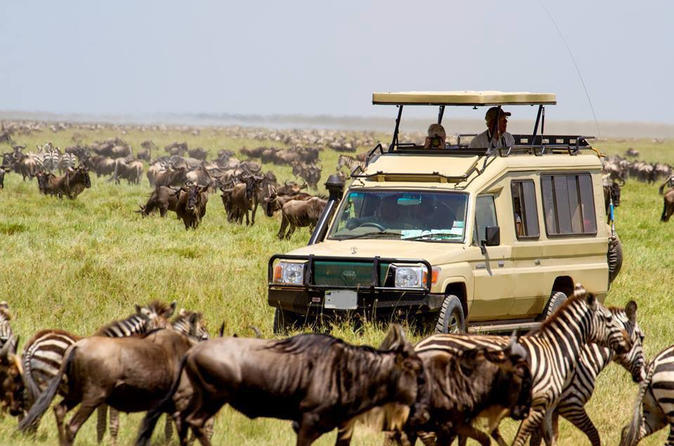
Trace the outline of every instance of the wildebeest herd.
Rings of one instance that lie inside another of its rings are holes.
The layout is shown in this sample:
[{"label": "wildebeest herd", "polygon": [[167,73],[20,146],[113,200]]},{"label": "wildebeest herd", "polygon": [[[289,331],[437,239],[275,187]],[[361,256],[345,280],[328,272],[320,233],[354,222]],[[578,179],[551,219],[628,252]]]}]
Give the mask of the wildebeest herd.
[{"label": "wildebeest herd", "polygon": [[[419,439],[425,444],[450,445],[457,437],[461,445],[469,437],[484,445],[490,444],[490,435],[499,445],[508,444],[497,427],[505,416],[522,421],[512,444],[523,445],[530,437],[533,444],[557,442],[557,417],[562,416],[584,432],[593,445],[600,445],[600,434],[584,407],[594,391],[596,376],[613,361],[622,365],[639,385],[633,419],[626,424],[621,445],[632,445],[659,428],[670,425],[669,445],[674,439],[674,371],[674,346],[667,348],[648,363],[643,356],[644,335],[637,322],[637,304],[632,301],[624,308],[607,308],[578,284],[572,297],[535,330],[518,337],[459,334],[435,334],[413,345],[405,339],[401,327],[393,324],[379,348],[353,345],[326,334],[302,334],[279,340],[231,336],[210,338],[200,312],[182,310],[171,320],[177,304],[157,302],[137,307],[129,317],[112,322],[86,337],[55,329],[37,331],[26,343],[20,356],[17,351],[18,337],[12,330],[9,304],[0,302],[0,401],[3,411],[19,418],[18,429],[30,436],[37,430],[41,418],[58,394],[61,398],[54,408],[60,445],[72,444],[80,428],[96,409],[99,413],[97,430],[100,442],[106,430],[106,409],[110,408],[110,433],[115,443],[119,425],[117,412],[145,412],[135,444],[149,445],[156,422],[166,412],[182,444],[188,444],[190,430],[203,446],[211,444],[216,413],[227,404],[250,418],[272,417],[291,421],[299,446],[310,445],[320,436],[337,428],[336,445],[349,445],[355,428],[362,422],[384,432],[387,442],[409,446]],[[485,419],[488,432],[480,430],[476,421]],[[76,408],[75,414],[66,422],[68,412]]]},{"label": "wildebeest herd", "polygon": [[[308,444],[330,429],[338,429],[337,444],[347,444],[361,421],[384,431],[387,441],[406,445],[418,439],[425,444],[449,444],[455,439],[473,438],[482,444],[510,444],[498,428],[503,417],[523,421],[513,441],[520,445],[530,437],[533,444],[556,441],[559,415],[581,429],[595,446],[606,433],[591,421],[592,410],[585,410],[600,372],[613,361],[623,366],[638,383],[634,417],[626,423],[622,445],[636,444],[640,438],[673,423],[672,346],[646,362],[642,350],[643,334],[636,321],[636,305],[606,309],[579,288],[574,298],[538,330],[518,338],[468,335],[434,335],[412,346],[395,327],[378,347],[354,346],[332,336],[307,334],[279,340],[222,336],[209,340],[200,313],[181,310],[174,319],[175,305],[156,303],[138,307],[129,318],[110,323],[86,337],[60,330],[41,330],[29,338],[19,353],[18,336],[12,333],[9,305],[0,303],[0,405],[9,415],[21,418],[21,429],[31,435],[52,401],[56,400],[57,433],[62,444],[70,444],[87,417],[97,410],[99,439],[106,435],[107,413],[110,419],[108,435],[115,439],[119,431],[118,411],[149,411],[138,429],[137,444],[148,444],[158,418],[165,412],[184,444],[191,435],[207,445],[217,426],[213,415],[226,404],[251,417],[275,417],[291,420],[299,444]],[[119,138],[77,147],[86,149],[68,167],[53,154],[66,154],[51,145],[40,146],[34,156],[21,147],[3,157],[3,169],[20,175],[23,169],[16,159],[34,159],[40,168],[35,171],[39,191],[53,196],[86,199],[87,180],[74,180],[77,171],[107,176],[111,185],[124,178],[131,184],[143,181],[143,172],[153,186],[139,212],[145,214],[174,212],[188,228],[196,228],[204,215],[208,195],[219,191],[228,220],[233,223],[254,222],[257,206],[269,216],[281,211],[280,237],[289,237],[294,226],[311,225],[310,213],[319,214],[322,197],[307,193],[311,186],[288,182],[283,184],[253,161],[238,161],[231,154],[216,171],[207,160],[209,155],[180,142],[166,146],[167,157],[153,158],[160,149],[149,140],[140,146],[145,150],[130,158],[130,146]],[[640,178],[630,174],[612,179],[607,167],[606,205],[620,205],[619,185],[627,178]],[[340,154],[338,167],[354,168],[364,160]],[[134,162],[161,160],[140,171],[126,168]],[[314,201],[317,208],[291,213],[297,203]],[[657,176],[662,192],[673,180]],[[483,433],[477,424],[483,419],[488,427]],[[281,149],[267,153],[282,159]],[[126,358],[110,365],[109,357]],[[75,409],[75,417],[67,421],[67,413]],[[97,159],[97,164],[82,161],[88,157]]]}]

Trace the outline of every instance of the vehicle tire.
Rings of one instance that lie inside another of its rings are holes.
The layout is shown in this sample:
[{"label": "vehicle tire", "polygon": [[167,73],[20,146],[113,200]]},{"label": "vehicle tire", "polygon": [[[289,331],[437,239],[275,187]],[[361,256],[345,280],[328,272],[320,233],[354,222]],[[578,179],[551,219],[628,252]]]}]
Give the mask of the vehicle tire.
[{"label": "vehicle tire", "polygon": [[277,307],[275,310],[273,322],[273,333],[285,335],[292,330],[300,327],[302,320],[302,316],[290,311],[281,309]]},{"label": "vehicle tire", "polygon": [[438,333],[465,333],[466,330],[464,313],[462,305],[458,297],[454,295],[450,294],[444,298],[438,318],[435,330]]},{"label": "vehicle tire", "polygon": [[620,271],[622,264],[623,260],[622,247],[620,240],[617,235],[616,236],[610,237],[609,241],[607,257],[609,270],[609,283],[611,283],[617,276]]},{"label": "vehicle tire", "polygon": [[567,299],[567,295],[564,292],[559,291],[553,292],[542,314],[543,316],[543,320],[545,320],[555,313]]}]

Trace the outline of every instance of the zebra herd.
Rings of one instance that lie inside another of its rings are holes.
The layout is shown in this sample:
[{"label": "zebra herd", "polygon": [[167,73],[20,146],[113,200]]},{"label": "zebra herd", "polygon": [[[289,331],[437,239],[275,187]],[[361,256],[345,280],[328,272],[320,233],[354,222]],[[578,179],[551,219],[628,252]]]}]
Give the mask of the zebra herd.
[{"label": "zebra herd", "polygon": [[[671,430],[666,444],[674,445],[674,346],[667,348],[648,363],[644,360],[643,347],[644,334],[637,322],[637,305],[633,300],[623,308],[606,308],[578,284],[573,296],[538,328],[520,337],[518,341],[526,353],[531,375],[531,395],[528,413],[520,425],[512,445],[521,446],[531,437],[531,445],[538,445],[543,440],[548,444],[556,444],[558,440],[558,418],[562,416],[586,434],[592,446],[601,445],[599,433],[584,407],[593,394],[597,377],[612,361],[618,363],[630,373],[633,381],[640,383],[632,421],[623,430],[621,445],[635,445],[644,437],[668,425]],[[67,353],[84,338],[62,330],[40,330],[24,344],[19,370],[25,389],[13,393],[23,399],[21,411],[10,410],[10,414],[25,417],[20,426],[23,430],[35,431],[39,418],[31,408],[55,377],[60,378]],[[111,322],[100,328],[94,335],[115,338],[144,335],[163,328],[169,328],[198,343],[207,341],[209,337],[200,313],[183,310],[169,323],[177,305],[154,302],[146,306],[136,306],[134,313],[127,318]],[[407,422],[389,439],[404,444],[413,444],[417,437],[426,445],[451,443],[458,434],[461,445],[465,440],[460,433],[474,431],[458,429],[457,421],[448,422],[442,405],[436,403],[433,397],[418,397],[428,409],[430,417],[415,425],[411,420],[423,418],[414,413],[420,403],[414,405]],[[500,351],[512,342],[507,336],[455,334],[434,334],[417,343],[413,350],[419,355],[439,355],[460,356],[472,350]],[[16,352],[18,337],[12,332],[9,304],[0,302],[0,378],[12,367],[6,360]],[[489,433],[499,445],[507,444],[498,428],[500,420],[510,413],[508,407],[492,408],[470,415],[465,411],[462,422],[472,422],[475,416],[487,417]],[[98,407],[97,439],[102,440],[106,427],[106,405]],[[116,443],[119,423],[117,411],[110,409],[110,435]],[[0,380],[2,406],[7,408],[8,380]],[[486,436],[475,433],[476,437],[483,445],[490,442]],[[386,342],[379,348],[391,350],[400,347]],[[171,429],[167,419],[166,433],[170,436]],[[202,444],[211,444],[201,435]],[[69,380],[61,384],[67,388]]]}]

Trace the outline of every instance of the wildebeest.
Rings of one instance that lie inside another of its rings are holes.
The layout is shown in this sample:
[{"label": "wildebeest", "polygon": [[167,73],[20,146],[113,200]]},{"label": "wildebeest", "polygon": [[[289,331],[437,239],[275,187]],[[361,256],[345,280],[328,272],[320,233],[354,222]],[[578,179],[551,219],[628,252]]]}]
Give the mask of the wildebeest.
[{"label": "wildebeest", "polygon": [[208,186],[190,185],[182,188],[180,192],[176,206],[176,211],[178,218],[182,219],[186,230],[191,228],[196,229],[200,223],[205,214],[208,200]]},{"label": "wildebeest", "polygon": [[666,222],[669,220],[671,216],[674,212],[674,188],[668,191],[668,192],[664,194],[663,201],[663,211],[661,217],[661,221]]},{"label": "wildebeest", "polygon": [[292,200],[284,204],[282,208],[282,219],[278,235],[279,239],[288,238],[289,240],[297,227],[304,227],[308,226],[311,232],[327,203],[327,200],[317,197],[313,197],[307,200]]},{"label": "wildebeest", "polygon": [[63,176],[56,176],[50,173],[41,171],[36,175],[40,192],[51,195],[55,195],[61,198],[65,195],[70,199],[74,199],[86,188],[90,188],[91,184],[87,167],[81,166],[77,168],[68,170]]},{"label": "wildebeest", "polygon": [[673,370],[674,358],[674,345],[666,348],[655,356],[647,367],[646,378],[641,382],[635,405],[631,422],[623,428],[620,446],[636,446],[640,440],[669,425],[669,434],[665,445],[674,445],[674,374]]},{"label": "wildebeest", "polygon": [[7,412],[12,416],[18,416],[24,413],[25,407],[24,395],[25,387],[23,376],[23,370],[20,358],[17,354],[18,337],[12,336],[0,347],[0,414]]},{"label": "wildebeest", "polygon": [[[521,337],[519,341],[528,353],[533,381],[531,412],[520,425],[513,445],[523,446],[531,433],[540,429],[546,419],[556,407],[567,382],[573,375],[579,361],[583,346],[590,342],[609,348],[618,354],[627,353],[631,348],[631,342],[623,324],[619,322],[615,315],[601,304],[593,294],[587,292],[581,285],[577,283],[573,295],[551,316],[542,323],[540,327]],[[436,334],[421,341],[416,347],[417,351],[424,349],[444,349],[450,352],[455,352],[478,347],[503,347],[508,341],[507,337],[500,336],[448,334]]]},{"label": "wildebeest", "polygon": [[620,206],[621,194],[621,186],[618,182],[607,179],[603,179],[603,190],[605,205],[605,211],[607,218],[610,222],[611,215],[610,214],[610,206],[612,202],[614,208]]},{"label": "wildebeest", "polygon": [[[181,186],[185,184],[186,178],[187,169],[182,166],[174,169],[172,168],[162,171],[158,172],[154,177],[154,186]],[[148,169],[148,180],[150,171]]]},{"label": "wildebeest", "polygon": [[[477,417],[487,417],[491,432],[506,413],[516,420],[523,420],[528,414],[532,399],[532,377],[528,362],[528,354],[513,335],[507,345],[502,348],[492,349],[483,347],[451,352],[443,349],[427,348],[415,348],[416,352],[423,361],[425,377],[407,423],[397,435],[398,444],[408,441],[413,446],[418,435],[428,445],[434,435],[437,439],[437,444],[450,444],[457,435],[472,438],[484,445],[490,445],[489,437],[471,425]],[[395,347],[400,341],[387,337],[381,347]],[[428,412],[429,418],[420,417],[414,412],[421,409]]]},{"label": "wildebeest", "polygon": [[[199,344],[190,350],[183,361],[183,373],[190,381],[193,392],[186,407],[175,414],[178,432],[183,444],[190,427],[203,445],[211,445],[203,427],[226,403],[250,418],[271,417],[293,421],[298,446],[309,446],[320,436],[338,427],[345,427],[351,419],[378,406],[395,403],[410,405],[416,401],[418,382],[423,372],[422,363],[409,343],[405,342],[398,349],[384,351],[365,346],[355,346],[328,335],[303,334],[282,340],[266,340],[251,338],[217,338]],[[156,419],[163,411],[173,412],[171,393],[161,405],[147,414],[141,427],[137,445],[148,445]]]},{"label": "wildebeest", "polygon": [[140,205],[140,212],[143,216],[147,216],[156,210],[159,210],[161,217],[165,216],[168,210],[174,211],[175,212],[177,208],[178,199],[181,189],[177,188],[173,188],[166,186],[157,186],[148,199],[145,205]]},{"label": "wildebeest", "polygon": [[[59,371],[19,425],[19,429],[24,431],[30,429],[46,410],[62,385],[67,387],[63,399],[54,408],[61,445],[72,445],[79,429],[97,407],[104,404],[123,412],[145,411],[155,406],[170,389],[177,375],[180,359],[195,342],[188,337],[171,329],[158,329],[143,337],[127,337],[115,338],[94,336],[82,339],[69,348]],[[79,404],[79,408],[75,415],[64,425],[66,413]]]},{"label": "wildebeest", "polygon": [[0,167],[0,189],[4,188],[4,177],[6,172],[4,167]]},{"label": "wildebeest", "polygon": [[[195,342],[206,341],[209,337],[208,331],[203,321],[203,313],[187,310],[182,307],[170,324],[170,328],[185,335]],[[98,408],[97,431],[97,439],[99,443],[102,441],[106,427],[106,406]],[[117,444],[117,435],[119,428],[119,418],[116,410],[111,409],[110,424],[110,433],[113,444]],[[172,421],[167,417],[165,431],[167,441],[172,436]]]}]

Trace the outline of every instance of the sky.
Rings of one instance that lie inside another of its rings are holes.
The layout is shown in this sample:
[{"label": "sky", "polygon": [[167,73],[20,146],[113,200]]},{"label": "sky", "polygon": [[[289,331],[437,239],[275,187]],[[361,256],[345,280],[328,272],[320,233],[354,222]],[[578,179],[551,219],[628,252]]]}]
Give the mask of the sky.
[{"label": "sky", "polygon": [[[111,114],[192,113],[333,115],[338,116],[390,116],[391,108],[371,105],[372,91],[443,90],[484,90],[556,92],[558,105],[547,108],[546,117],[555,119],[674,123],[674,33],[670,30],[674,15],[672,0],[612,1],[564,0],[479,1],[321,0],[293,1],[175,1],[171,0],[59,1],[2,0],[0,8],[0,111]],[[470,108],[445,112],[459,116],[472,116]]]}]

